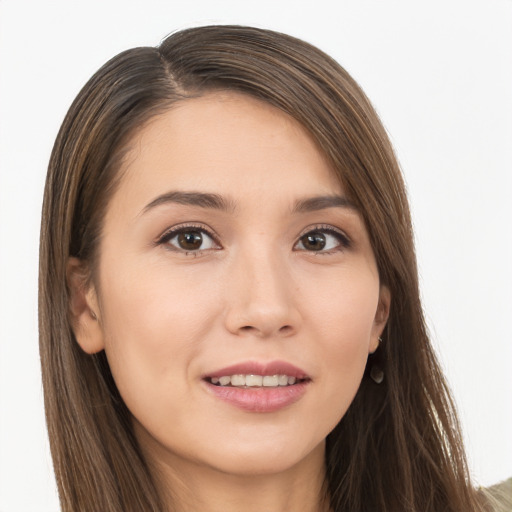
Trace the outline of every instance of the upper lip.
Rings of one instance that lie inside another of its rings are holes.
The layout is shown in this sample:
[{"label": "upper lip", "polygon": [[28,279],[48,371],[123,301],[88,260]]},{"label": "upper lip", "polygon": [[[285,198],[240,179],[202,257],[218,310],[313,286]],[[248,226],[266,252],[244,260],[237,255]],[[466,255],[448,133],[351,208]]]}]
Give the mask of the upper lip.
[{"label": "upper lip", "polygon": [[204,374],[203,378],[210,378],[235,375],[239,374],[246,375],[259,375],[263,376],[284,375],[295,377],[298,379],[303,379],[310,378],[305,371],[290,363],[277,360],[278,361],[262,362],[252,361],[242,362]]}]

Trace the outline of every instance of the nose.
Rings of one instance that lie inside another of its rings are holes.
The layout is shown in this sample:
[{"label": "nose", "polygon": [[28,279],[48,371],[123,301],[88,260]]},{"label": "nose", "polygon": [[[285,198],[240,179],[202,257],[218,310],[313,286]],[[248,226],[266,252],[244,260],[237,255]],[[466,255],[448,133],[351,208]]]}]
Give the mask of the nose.
[{"label": "nose", "polygon": [[294,334],[299,327],[300,317],[296,299],[295,286],[291,277],[291,273],[284,258],[280,259],[278,255],[266,254],[261,251],[257,254],[241,254],[231,267],[227,287],[228,306],[225,318],[225,324],[228,331],[239,336],[252,336],[260,338],[288,337]]}]

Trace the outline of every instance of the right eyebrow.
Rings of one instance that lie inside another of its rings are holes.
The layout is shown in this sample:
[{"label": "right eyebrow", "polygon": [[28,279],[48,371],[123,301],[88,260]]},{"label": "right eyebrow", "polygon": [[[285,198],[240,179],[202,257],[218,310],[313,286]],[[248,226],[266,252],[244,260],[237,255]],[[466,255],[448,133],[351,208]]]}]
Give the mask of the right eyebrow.
[{"label": "right eyebrow", "polygon": [[155,198],[143,208],[141,214],[145,214],[150,210],[158,206],[169,203],[197,206],[202,208],[213,209],[224,211],[234,211],[235,207],[234,203],[218,194],[211,193],[175,191],[170,191]]}]

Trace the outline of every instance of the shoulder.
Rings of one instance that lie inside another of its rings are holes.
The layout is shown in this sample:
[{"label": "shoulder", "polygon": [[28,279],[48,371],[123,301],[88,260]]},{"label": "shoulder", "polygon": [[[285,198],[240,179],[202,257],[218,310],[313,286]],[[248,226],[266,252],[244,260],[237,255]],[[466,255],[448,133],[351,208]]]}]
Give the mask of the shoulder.
[{"label": "shoulder", "polygon": [[491,506],[492,512],[512,512],[512,478],[509,479],[500,483],[481,490],[486,499]]}]

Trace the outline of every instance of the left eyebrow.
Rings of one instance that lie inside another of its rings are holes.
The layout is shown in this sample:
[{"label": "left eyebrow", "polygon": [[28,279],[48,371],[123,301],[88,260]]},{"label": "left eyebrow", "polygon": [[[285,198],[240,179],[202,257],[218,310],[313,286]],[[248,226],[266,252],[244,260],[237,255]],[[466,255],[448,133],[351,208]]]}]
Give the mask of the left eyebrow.
[{"label": "left eyebrow", "polygon": [[299,200],[296,202],[291,213],[305,213],[336,207],[347,208],[358,212],[358,210],[354,203],[344,196],[338,195],[328,195],[324,196],[319,196],[311,197]]}]

